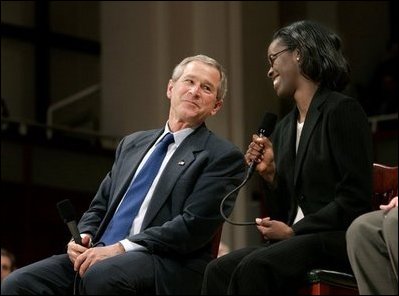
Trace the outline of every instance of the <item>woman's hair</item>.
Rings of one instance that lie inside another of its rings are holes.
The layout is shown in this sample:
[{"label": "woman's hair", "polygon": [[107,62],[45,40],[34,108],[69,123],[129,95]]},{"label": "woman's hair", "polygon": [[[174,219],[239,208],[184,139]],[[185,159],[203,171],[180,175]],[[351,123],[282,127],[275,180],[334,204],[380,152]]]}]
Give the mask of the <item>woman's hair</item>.
[{"label": "woman's hair", "polygon": [[349,82],[350,67],[346,59],[343,55],[341,46],[342,44],[340,37],[336,34],[320,24],[316,22],[307,20],[301,20],[293,23],[276,31],[273,36],[273,40],[278,39],[288,47],[291,51],[298,50],[300,59],[300,66],[303,75],[309,79],[320,83],[320,85],[336,91],[342,91]]},{"label": "woman's hair", "polygon": [[195,56],[187,57],[176,66],[173,71],[172,76],[172,81],[176,81],[180,78],[184,71],[186,66],[191,62],[198,61],[206,64],[217,69],[220,74],[220,82],[217,91],[217,100],[223,100],[227,92],[227,76],[225,71],[222,65],[214,59],[209,57],[205,55],[197,55]]}]

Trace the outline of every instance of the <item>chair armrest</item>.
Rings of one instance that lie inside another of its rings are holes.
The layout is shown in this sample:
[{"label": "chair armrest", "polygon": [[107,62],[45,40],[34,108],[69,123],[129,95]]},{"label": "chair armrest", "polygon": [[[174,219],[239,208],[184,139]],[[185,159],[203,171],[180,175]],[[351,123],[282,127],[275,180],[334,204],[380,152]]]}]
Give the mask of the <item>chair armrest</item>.
[{"label": "chair armrest", "polygon": [[320,269],[315,269],[308,272],[307,277],[308,277],[308,281],[312,283],[323,282],[328,284],[337,286],[342,287],[357,288],[357,284],[354,275],[342,272]]}]

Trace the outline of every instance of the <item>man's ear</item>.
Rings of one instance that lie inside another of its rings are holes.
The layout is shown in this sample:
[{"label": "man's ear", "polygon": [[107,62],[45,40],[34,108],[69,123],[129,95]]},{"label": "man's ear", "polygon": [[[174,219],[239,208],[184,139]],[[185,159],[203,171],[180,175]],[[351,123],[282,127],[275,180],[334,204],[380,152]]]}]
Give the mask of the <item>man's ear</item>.
[{"label": "man's ear", "polygon": [[171,99],[172,91],[172,90],[174,86],[174,82],[170,79],[167,86],[167,91],[166,93],[168,98]]},{"label": "man's ear", "polygon": [[215,115],[221,108],[223,105],[223,100],[216,100],[216,102],[215,102],[213,110],[211,111],[211,115]]}]

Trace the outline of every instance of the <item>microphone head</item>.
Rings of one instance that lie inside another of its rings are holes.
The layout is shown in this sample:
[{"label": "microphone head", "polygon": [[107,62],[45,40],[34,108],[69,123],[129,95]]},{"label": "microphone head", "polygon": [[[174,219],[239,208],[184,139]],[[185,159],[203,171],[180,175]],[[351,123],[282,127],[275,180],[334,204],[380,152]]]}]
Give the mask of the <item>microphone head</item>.
[{"label": "microphone head", "polygon": [[273,113],[266,112],[263,118],[260,126],[258,132],[261,135],[265,135],[263,136],[269,137],[272,133],[275,127],[277,120],[277,115]]},{"label": "microphone head", "polygon": [[75,220],[76,214],[71,202],[70,202],[69,198],[64,200],[57,203],[57,207],[60,215],[64,222],[65,223]]}]

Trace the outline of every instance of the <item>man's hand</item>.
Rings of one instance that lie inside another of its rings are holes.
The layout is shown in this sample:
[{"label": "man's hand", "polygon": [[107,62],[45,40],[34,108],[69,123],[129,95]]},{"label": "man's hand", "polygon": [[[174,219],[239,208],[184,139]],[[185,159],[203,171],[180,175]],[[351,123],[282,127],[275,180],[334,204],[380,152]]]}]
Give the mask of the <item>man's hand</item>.
[{"label": "man's hand", "polygon": [[96,247],[84,250],[84,252],[77,256],[76,260],[74,262],[74,270],[79,271],[79,275],[82,277],[88,268],[97,262],[126,252],[124,248],[119,242],[110,246],[100,247]]},{"label": "man's hand", "polygon": [[397,196],[393,198],[392,198],[390,202],[386,205],[380,205],[380,209],[386,211],[384,212],[388,212],[391,209],[395,207],[398,207],[398,196]]},{"label": "man's hand", "polygon": [[67,248],[67,253],[72,263],[75,263],[76,258],[81,254],[85,252],[90,246],[91,242],[91,237],[88,235],[82,235],[82,245],[77,244],[74,240],[72,240],[68,243]]}]

